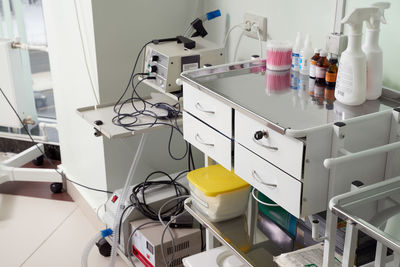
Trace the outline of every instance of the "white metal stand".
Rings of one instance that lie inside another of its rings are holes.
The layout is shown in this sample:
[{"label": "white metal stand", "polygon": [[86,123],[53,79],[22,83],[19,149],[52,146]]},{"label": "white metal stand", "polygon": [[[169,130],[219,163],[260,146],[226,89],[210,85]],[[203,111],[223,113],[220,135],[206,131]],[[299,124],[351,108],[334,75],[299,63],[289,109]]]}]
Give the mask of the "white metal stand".
[{"label": "white metal stand", "polygon": [[[22,168],[21,167],[27,163],[41,156],[42,154],[36,145],[35,145],[30,148],[16,155],[5,161],[0,163],[0,184],[9,181],[27,181],[50,182],[62,182],[62,179],[59,173],[58,173],[53,169]],[[39,144],[40,149],[44,152],[44,148],[43,144]]]},{"label": "white metal stand", "polygon": [[[324,159],[324,166],[328,169],[330,169],[329,188],[328,194],[330,199],[340,191],[337,186],[341,186],[345,182],[344,178],[338,175],[338,168],[343,164],[373,156],[386,154],[386,169],[384,179],[389,179],[398,174],[398,162],[394,161],[398,158],[400,147],[400,115],[399,117],[400,109],[397,108],[392,111],[392,117],[385,126],[389,129],[389,134],[388,143],[383,145],[353,153],[344,148],[345,140],[348,133],[348,126],[344,123],[335,123],[333,127],[332,148],[332,158]],[[332,213],[331,206],[328,207],[327,214],[326,237],[324,243],[324,254],[323,267],[329,267],[334,265],[334,256],[336,240],[336,226],[338,217]],[[346,235],[343,259],[343,266],[353,266],[355,254],[357,235],[358,230],[352,225],[348,225],[346,229]],[[387,248],[378,242],[376,253],[376,257],[375,266],[384,266]],[[398,259],[400,260],[398,255],[395,255],[394,263]],[[354,168],[358,168],[355,164]]]}]

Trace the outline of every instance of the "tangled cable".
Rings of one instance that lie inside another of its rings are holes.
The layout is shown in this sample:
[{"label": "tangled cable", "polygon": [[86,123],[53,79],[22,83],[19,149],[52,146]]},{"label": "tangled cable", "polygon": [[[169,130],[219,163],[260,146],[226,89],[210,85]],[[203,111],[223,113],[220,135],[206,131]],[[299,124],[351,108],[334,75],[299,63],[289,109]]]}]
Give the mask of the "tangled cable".
[{"label": "tangled cable", "polygon": [[[136,208],[145,216],[153,220],[158,220],[158,209],[153,208],[146,203],[146,191],[152,188],[162,186],[173,186],[174,188],[176,197],[178,197],[189,194],[189,190],[187,188],[177,181],[186,171],[179,174],[174,178],[162,171],[155,171],[148,175],[148,176],[144,182],[137,185],[132,189],[132,193],[130,199],[135,208]],[[184,211],[184,206],[182,201],[178,201],[170,207],[163,210],[161,217],[163,221],[169,221],[171,218],[171,216],[176,216]],[[150,178],[156,174],[162,174],[169,178],[169,180],[164,180],[150,181]]]}]

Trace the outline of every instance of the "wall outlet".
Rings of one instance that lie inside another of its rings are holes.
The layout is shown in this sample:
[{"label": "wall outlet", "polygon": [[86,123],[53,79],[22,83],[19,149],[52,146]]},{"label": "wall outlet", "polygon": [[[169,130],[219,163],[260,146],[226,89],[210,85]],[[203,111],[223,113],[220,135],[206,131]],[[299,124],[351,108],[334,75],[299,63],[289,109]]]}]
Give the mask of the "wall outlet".
[{"label": "wall outlet", "polygon": [[[245,13],[244,16],[244,21],[242,21],[246,24],[254,25],[258,25],[260,29],[260,36],[262,41],[266,41],[267,39],[267,19],[268,18],[257,15],[250,13]],[[245,34],[249,37],[253,38],[258,39],[258,36],[255,27],[251,27],[251,31],[245,31]]]}]

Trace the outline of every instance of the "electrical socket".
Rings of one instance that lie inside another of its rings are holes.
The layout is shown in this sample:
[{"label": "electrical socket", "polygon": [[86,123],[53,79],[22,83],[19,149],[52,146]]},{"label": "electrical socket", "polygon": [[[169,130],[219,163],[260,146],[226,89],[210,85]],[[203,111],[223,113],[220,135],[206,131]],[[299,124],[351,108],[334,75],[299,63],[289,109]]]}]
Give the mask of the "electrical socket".
[{"label": "electrical socket", "polygon": [[[244,15],[244,23],[250,23],[250,25],[257,25],[260,29],[260,36],[262,41],[266,41],[267,39],[267,18],[254,14],[246,12]],[[253,38],[258,39],[258,36],[256,31],[254,27],[253,28],[252,26],[250,31],[245,31],[246,36]]]}]

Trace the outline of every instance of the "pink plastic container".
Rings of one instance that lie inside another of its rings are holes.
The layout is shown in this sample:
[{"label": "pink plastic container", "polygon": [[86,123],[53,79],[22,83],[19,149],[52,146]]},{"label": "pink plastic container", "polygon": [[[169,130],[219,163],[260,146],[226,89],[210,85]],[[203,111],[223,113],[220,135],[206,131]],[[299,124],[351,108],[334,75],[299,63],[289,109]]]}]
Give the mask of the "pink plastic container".
[{"label": "pink plastic container", "polygon": [[289,70],[291,66],[292,60],[292,46],[290,42],[288,41],[280,41],[272,40],[267,43],[267,69],[272,70],[278,71]]}]

